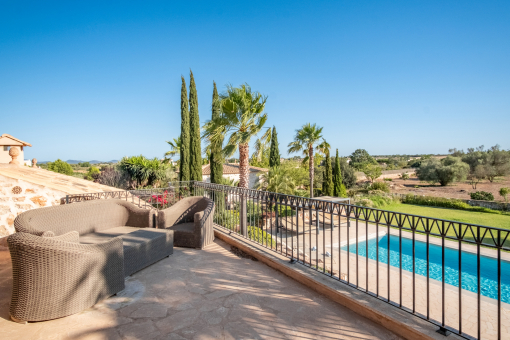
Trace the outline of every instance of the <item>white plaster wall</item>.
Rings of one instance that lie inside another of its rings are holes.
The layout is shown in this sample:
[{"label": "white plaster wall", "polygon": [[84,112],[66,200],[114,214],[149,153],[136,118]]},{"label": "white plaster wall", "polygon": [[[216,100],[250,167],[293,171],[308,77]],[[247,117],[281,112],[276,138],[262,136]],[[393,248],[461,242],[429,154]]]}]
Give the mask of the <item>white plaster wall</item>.
[{"label": "white plaster wall", "polygon": [[[60,191],[37,185],[21,180],[13,179],[0,175],[0,244],[5,246],[6,236],[15,232],[13,223],[16,216],[25,211],[36,208],[56,205],[60,205],[60,198],[65,197],[66,193]],[[21,191],[18,195],[12,192],[14,187],[20,187]]]},{"label": "white plaster wall", "polygon": [[[9,151],[4,151],[4,145],[0,146],[0,163],[9,163],[12,159],[10,155],[9,156]],[[17,147],[20,149],[20,154],[17,158],[17,160],[21,163],[19,164],[23,164],[24,158],[24,152],[25,151],[21,150],[21,147]]]},{"label": "white plaster wall", "polygon": [[250,172],[249,179],[249,188],[254,189],[256,185],[260,176],[264,173],[260,172]]},{"label": "white plaster wall", "polygon": [[[258,177],[263,173],[259,172],[250,172],[249,177],[249,188],[254,188],[257,182]],[[240,181],[240,175],[238,174],[224,174],[223,176],[224,178],[233,179],[236,181]],[[203,181],[209,183],[210,181],[210,175],[203,175]]]},{"label": "white plaster wall", "polygon": [[[233,179],[237,181],[239,181],[240,175],[238,174],[225,174],[224,173],[223,178]],[[209,183],[210,181],[210,175],[203,175],[203,181]]]}]

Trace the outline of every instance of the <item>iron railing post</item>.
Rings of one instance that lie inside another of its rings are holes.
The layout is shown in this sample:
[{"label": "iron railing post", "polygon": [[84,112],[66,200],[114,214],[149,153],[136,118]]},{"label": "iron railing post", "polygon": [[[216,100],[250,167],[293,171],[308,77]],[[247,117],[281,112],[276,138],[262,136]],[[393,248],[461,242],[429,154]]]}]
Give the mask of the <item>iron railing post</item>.
[{"label": "iron railing post", "polygon": [[244,237],[248,237],[247,215],[247,201],[246,203],[247,198],[245,194],[242,193],[240,196],[240,223],[241,233]]}]

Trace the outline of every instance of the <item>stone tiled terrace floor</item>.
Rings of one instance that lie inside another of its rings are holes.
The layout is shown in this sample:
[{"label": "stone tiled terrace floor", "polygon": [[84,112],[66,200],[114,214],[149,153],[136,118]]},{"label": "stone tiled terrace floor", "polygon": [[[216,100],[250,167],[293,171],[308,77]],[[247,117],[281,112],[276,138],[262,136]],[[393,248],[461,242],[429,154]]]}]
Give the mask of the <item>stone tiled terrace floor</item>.
[{"label": "stone tiled terrace floor", "polygon": [[235,256],[230,250],[230,246],[218,240],[204,251],[176,247],[173,255],[135,274],[126,280],[126,289],[119,294],[81,313],[60,319],[23,325],[17,324],[9,320],[8,307],[10,299],[11,275],[10,257],[6,251],[0,252],[0,330],[2,339],[191,339],[395,339],[401,339],[387,330],[333,302],[286,276],[259,262]]}]

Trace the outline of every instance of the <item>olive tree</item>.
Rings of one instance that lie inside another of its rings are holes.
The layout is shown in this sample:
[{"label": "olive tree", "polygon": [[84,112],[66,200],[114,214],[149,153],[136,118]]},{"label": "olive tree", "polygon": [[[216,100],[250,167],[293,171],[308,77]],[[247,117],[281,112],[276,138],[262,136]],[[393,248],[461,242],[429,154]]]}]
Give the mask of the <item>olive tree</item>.
[{"label": "olive tree", "polygon": [[484,164],[486,174],[486,178],[491,182],[493,182],[495,177],[500,176],[505,176],[510,174],[510,153],[506,151],[500,149],[499,145],[491,147],[487,152],[486,157]]},{"label": "olive tree", "polygon": [[434,183],[438,183],[442,186],[445,186],[454,182],[465,180],[469,171],[469,165],[465,163],[458,157],[449,156],[442,160],[435,158],[430,159],[422,163],[421,167],[417,171],[417,175],[420,180]]},{"label": "olive tree", "polygon": [[364,149],[356,149],[350,156],[350,161],[351,159],[350,165],[359,171],[363,171],[363,168],[369,164],[377,164],[377,163],[373,157],[369,155],[369,153]]},{"label": "olive tree", "polygon": [[382,171],[380,166],[378,165],[371,164],[367,164],[362,170],[367,178],[373,183],[374,181],[382,175]]}]

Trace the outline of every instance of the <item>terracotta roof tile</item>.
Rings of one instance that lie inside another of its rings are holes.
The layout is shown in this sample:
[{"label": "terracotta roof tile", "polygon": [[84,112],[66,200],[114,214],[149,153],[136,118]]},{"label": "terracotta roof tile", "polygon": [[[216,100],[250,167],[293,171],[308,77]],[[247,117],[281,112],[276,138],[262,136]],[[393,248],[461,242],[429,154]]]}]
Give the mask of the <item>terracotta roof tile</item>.
[{"label": "terracotta roof tile", "polygon": [[[226,174],[239,174],[239,164],[235,163],[231,163],[227,164],[223,164],[223,173]],[[202,166],[202,174],[205,175],[210,175],[210,166],[211,165],[207,164]],[[250,171],[253,172],[259,172],[261,171],[266,172],[269,170],[268,169],[250,166]]]},{"label": "terracotta roof tile", "polygon": [[31,144],[20,140],[8,134],[2,134],[0,137],[0,145],[17,146],[27,146],[31,147],[32,146]]}]

